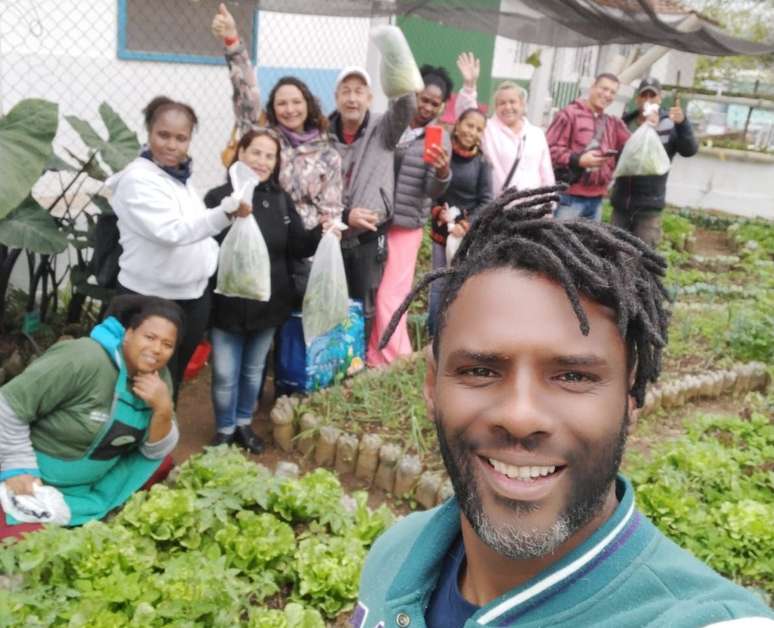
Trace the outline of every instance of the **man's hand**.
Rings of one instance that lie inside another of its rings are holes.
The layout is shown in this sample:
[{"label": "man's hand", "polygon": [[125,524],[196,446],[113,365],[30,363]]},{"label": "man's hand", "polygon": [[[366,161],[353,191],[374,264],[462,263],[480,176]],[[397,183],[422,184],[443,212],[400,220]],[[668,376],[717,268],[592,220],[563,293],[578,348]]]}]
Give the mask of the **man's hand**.
[{"label": "man's hand", "polygon": [[34,486],[41,486],[42,484],[39,478],[28,474],[23,474],[8,478],[5,482],[7,489],[16,495],[34,495]]},{"label": "man's hand", "polygon": [[578,162],[581,167],[585,169],[592,168],[598,168],[605,164],[606,160],[611,157],[605,156],[600,150],[592,150],[582,154]]},{"label": "man's hand", "polygon": [[234,39],[238,38],[238,34],[234,18],[222,2],[219,6],[218,12],[213,19],[211,27],[211,31],[215,37],[222,40],[228,38]]},{"label": "man's hand", "polygon": [[676,124],[682,124],[685,120],[685,115],[683,110],[680,105],[679,100],[675,100],[675,105],[669,109],[669,118]]},{"label": "man's hand", "polygon": [[173,405],[172,399],[167,386],[156,371],[152,373],[142,373],[135,376],[132,382],[132,389],[135,394],[148,404],[155,414],[168,412],[171,417]]},{"label": "man's hand", "polygon": [[432,144],[428,149],[428,154],[431,160],[430,163],[435,169],[435,174],[437,178],[444,179],[449,175],[449,154],[443,146],[439,144]]},{"label": "man's hand", "polygon": [[457,66],[463,78],[463,87],[470,89],[476,89],[477,81],[480,74],[480,61],[474,56],[472,52],[462,52],[457,59]]},{"label": "man's hand", "polygon": [[377,232],[378,214],[370,209],[355,207],[350,210],[348,218],[348,226],[354,228],[359,228]]}]

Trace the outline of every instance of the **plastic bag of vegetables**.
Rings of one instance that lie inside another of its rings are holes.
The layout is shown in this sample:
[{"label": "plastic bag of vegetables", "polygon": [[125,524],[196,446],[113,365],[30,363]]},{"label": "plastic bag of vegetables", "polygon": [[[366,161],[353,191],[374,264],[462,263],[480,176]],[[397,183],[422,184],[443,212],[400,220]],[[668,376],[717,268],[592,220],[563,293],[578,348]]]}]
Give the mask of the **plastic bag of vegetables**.
[{"label": "plastic bag of vegetables", "polygon": [[333,230],[329,230],[320,240],[313,259],[302,307],[302,323],[305,343],[309,347],[315,338],[328,332],[348,318],[349,300],[346,277],[339,239]]},{"label": "plastic bag of vegetables", "polygon": [[220,248],[216,292],[225,296],[238,297],[262,301],[269,301],[271,293],[270,259],[266,244],[255,218],[251,215],[237,218],[224,239]]},{"label": "plastic bag of vegetables", "polygon": [[402,32],[398,27],[390,25],[380,25],[371,31],[372,40],[381,53],[380,72],[382,88],[387,98],[395,98],[411,92],[416,92],[424,89],[424,83],[410,48]]},{"label": "plastic bag of vegetables", "polygon": [[641,125],[632,135],[625,144],[614,173],[614,177],[631,176],[664,175],[670,170],[670,161],[667,153],[656,131],[652,125],[646,122]]}]

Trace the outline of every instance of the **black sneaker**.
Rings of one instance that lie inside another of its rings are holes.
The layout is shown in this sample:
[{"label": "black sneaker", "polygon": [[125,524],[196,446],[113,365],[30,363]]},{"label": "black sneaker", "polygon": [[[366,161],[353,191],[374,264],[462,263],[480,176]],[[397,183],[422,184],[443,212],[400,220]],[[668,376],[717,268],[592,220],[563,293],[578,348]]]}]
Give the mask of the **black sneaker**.
[{"label": "black sneaker", "polygon": [[257,436],[249,425],[236,426],[234,442],[251,453],[256,454],[261,454],[265,448],[263,440],[258,436]]},{"label": "black sneaker", "polygon": [[215,436],[210,443],[209,446],[214,447],[221,445],[229,445],[235,442],[236,433],[225,434],[227,433],[216,432]]}]

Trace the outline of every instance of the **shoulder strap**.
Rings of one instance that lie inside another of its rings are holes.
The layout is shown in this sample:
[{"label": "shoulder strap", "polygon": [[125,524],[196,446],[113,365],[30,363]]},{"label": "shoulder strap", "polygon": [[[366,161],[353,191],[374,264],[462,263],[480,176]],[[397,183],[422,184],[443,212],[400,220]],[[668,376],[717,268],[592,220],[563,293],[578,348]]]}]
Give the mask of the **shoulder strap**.
[{"label": "shoulder strap", "polygon": [[590,146],[594,144],[599,144],[605,131],[607,118],[606,114],[602,113],[598,119],[597,118],[594,134],[592,139],[587,146],[586,149]]},{"label": "shoulder strap", "polygon": [[519,147],[519,150],[516,156],[508,174],[506,178],[501,191],[507,189],[509,186],[513,176],[523,155],[525,142],[526,142],[526,133],[522,136],[522,140]]}]

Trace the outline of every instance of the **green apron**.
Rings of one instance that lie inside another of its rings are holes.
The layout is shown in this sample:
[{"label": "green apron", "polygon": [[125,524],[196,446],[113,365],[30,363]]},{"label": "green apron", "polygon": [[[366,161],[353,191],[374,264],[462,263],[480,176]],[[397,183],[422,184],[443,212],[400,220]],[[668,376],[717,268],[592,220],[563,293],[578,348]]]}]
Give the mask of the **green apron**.
[{"label": "green apron", "polygon": [[70,526],[80,525],[94,519],[100,519],[125,502],[135,492],[142,487],[158,468],[163,460],[146,458],[138,449],[145,439],[152,414],[151,408],[131,391],[125,364],[120,350],[124,329],[116,319],[111,317],[95,328],[90,336],[102,345],[116,364],[119,371],[110,416],[84,455],[79,459],[63,460],[36,450],[37,463],[43,483],[56,487],[62,494],[71,511]]}]

